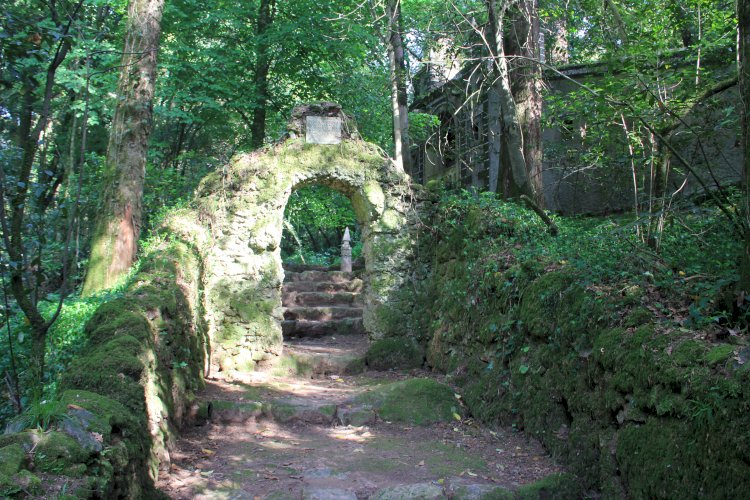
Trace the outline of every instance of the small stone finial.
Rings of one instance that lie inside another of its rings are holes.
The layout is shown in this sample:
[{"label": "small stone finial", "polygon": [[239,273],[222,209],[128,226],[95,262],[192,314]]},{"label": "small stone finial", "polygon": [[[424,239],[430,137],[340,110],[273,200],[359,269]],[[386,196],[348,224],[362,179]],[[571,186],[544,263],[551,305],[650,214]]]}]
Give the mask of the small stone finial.
[{"label": "small stone finial", "polygon": [[350,244],[351,239],[348,227],[346,227],[344,235],[342,239],[341,252],[341,271],[346,272],[352,272],[352,250]]}]

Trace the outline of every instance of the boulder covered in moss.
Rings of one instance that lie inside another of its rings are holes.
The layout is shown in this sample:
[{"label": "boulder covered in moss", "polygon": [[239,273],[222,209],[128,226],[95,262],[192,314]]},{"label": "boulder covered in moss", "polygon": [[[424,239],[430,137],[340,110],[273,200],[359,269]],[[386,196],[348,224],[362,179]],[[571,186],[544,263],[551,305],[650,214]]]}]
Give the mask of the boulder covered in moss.
[{"label": "boulder covered in moss", "polygon": [[446,422],[457,418],[461,418],[462,410],[457,398],[451,388],[432,379],[424,378],[416,378],[376,386],[370,391],[362,394],[355,399],[355,403],[360,404],[375,411],[379,418],[387,421],[402,422],[414,425],[426,425],[438,422]]},{"label": "boulder covered in moss", "polygon": [[25,461],[26,455],[24,450],[20,444],[16,443],[13,443],[0,448],[0,476],[10,476],[18,472]]}]

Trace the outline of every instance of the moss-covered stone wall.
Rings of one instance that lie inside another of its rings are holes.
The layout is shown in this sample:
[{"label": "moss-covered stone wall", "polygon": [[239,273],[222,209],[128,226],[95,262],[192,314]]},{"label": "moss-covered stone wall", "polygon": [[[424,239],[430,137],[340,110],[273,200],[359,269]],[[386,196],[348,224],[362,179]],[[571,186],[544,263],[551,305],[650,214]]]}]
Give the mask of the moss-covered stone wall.
[{"label": "moss-covered stone wall", "polygon": [[[50,432],[21,431],[0,437],[0,496],[27,491],[45,494],[37,473],[75,476],[78,496],[143,498],[157,495],[153,485],[160,467],[169,467],[169,451],[179,428],[192,421],[193,395],[202,385],[203,377],[214,365],[223,370],[253,370],[258,363],[273,361],[281,352],[281,285],[284,279],[280,253],[283,213],[292,190],[310,184],[324,184],[350,197],[363,232],[365,265],[365,328],[373,338],[383,337],[393,326],[393,310],[407,315],[411,302],[397,294],[411,274],[413,228],[417,222],[408,177],[396,169],[377,147],[359,140],[348,118],[341,143],[332,145],[308,144],[299,136],[305,114],[321,110],[309,105],[294,115],[290,136],[283,142],[254,153],[236,156],[228,166],[204,179],[190,208],[172,211],[163,222],[160,233],[163,239],[144,259],[123,296],[101,306],[86,326],[89,346],[59,381],[62,394]],[[328,106],[326,113],[340,113],[340,108]]]},{"label": "moss-covered stone wall", "polygon": [[308,144],[301,138],[291,138],[260,151],[235,157],[227,168],[210,175],[201,184],[196,200],[196,213],[201,225],[208,228],[210,241],[205,243],[207,315],[211,333],[213,362],[222,370],[252,370],[259,364],[272,362],[281,352],[281,286],[284,278],[280,253],[284,208],[293,190],[306,185],[323,184],[338,190],[350,198],[362,228],[365,263],[365,328],[375,339],[385,334],[387,326],[383,318],[391,307],[391,297],[401,286],[409,272],[409,260],[412,244],[408,224],[412,215],[412,195],[407,176],[397,171],[377,147],[351,137],[335,145]]},{"label": "moss-covered stone wall", "polygon": [[[160,468],[169,466],[169,453],[178,430],[190,422],[194,393],[202,387],[207,345],[207,331],[203,317],[201,260],[194,247],[180,240],[164,243],[142,260],[140,269],[122,296],[102,305],[85,327],[89,344],[83,355],[72,363],[59,382],[61,396],[48,431],[28,430],[0,436],[0,455],[14,456],[13,451],[21,450],[20,460],[12,462],[11,469],[0,471],[0,496],[15,494],[14,489],[44,496],[48,494],[45,488],[68,482],[76,486],[67,493],[84,498],[145,498],[158,496],[154,486]],[[68,476],[56,481],[53,476]]]},{"label": "moss-covered stone wall", "polygon": [[[419,238],[415,270],[422,269],[422,278],[409,293],[416,305],[404,328],[405,333],[420,341],[426,352],[427,366],[448,373],[464,390],[465,401],[472,415],[484,421],[511,425],[540,439],[547,449],[581,479],[581,494],[609,498],[740,498],[750,492],[750,368],[750,352],[728,339],[721,341],[658,322],[645,291],[637,286],[600,285],[564,263],[547,260],[542,256],[524,260],[515,257],[520,242],[513,219],[489,219],[478,209],[445,215],[438,203]],[[508,244],[482,245],[489,240]]]}]

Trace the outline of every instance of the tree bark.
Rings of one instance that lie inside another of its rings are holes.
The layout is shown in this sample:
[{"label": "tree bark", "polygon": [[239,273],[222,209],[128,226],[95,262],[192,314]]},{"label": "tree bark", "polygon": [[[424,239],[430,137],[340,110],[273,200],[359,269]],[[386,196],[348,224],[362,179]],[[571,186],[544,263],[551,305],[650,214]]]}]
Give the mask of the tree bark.
[{"label": "tree bark", "polygon": [[153,114],[153,101],[156,77],[157,57],[161,32],[161,20],[164,0],[130,0],[128,8],[128,20],[122,64],[118,87],[118,101],[110,133],[105,166],[102,209],[97,219],[92,238],[92,249],[83,291],[85,296],[110,287],[125,274],[135,259],[142,221],[142,198],[149,137],[152,130]]},{"label": "tree bark", "polygon": [[543,160],[541,118],[542,112],[542,98],[541,94],[542,78],[541,68],[538,63],[540,52],[539,42],[540,32],[537,0],[519,0],[517,17],[513,20],[508,45],[508,54],[521,56],[512,63],[512,70],[510,74],[512,91],[519,123],[523,136],[523,151],[527,176],[535,195],[533,199],[537,206],[544,207],[543,186],[542,178]]},{"label": "tree bark", "polygon": [[407,94],[406,87],[406,71],[404,55],[404,46],[401,31],[401,9],[400,0],[386,0],[387,31],[387,43],[391,76],[391,100],[393,116],[393,131],[395,150],[395,162],[397,167],[412,175],[412,162],[410,149]]},{"label": "tree bark", "polygon": [[529,180],[526,168],[526,161],[524,157],[523,136],[511,87],[508,63],[506,57],[503,37],[505,16],[508,4],[494,0],[486,0],[489,15],[490,37],[490,52],[494,62],[494,79],[493,84],[498,95],[500,104],[500,120],[504,141],[504,156],[507,160],[508,167],[500,176],[503,181],[503,193],[505,197],[524,194],[536,200],[533,184]]},{"label": "tree bark", "polygon": [[651,136],[653,165],[652,181],[649,206],[650,208],[650,220],[647,238],[647,243],[650,248],[657,252],[659,251],[666,216],[667,202],[667,190],[670,166],[671,166],[671,156],[668,150],[653,135]]},{"label": "tree bark", "polygon": [[744,246],[740,261],[740,281],[738,285],[740,296],[744,298],[750,295],[750,129],[750,0],[737,0],[738,36],[738,61],[740,100],[740,115],[742,126],[742,139],[744,150],[743,162],[744,166],[744,216],[743,220],[744,230]]},{"label": "tree bark", "polygon": [[251,144],[254,150],[263,146],[265,140],[267,108],[269,94],[268,79],[271,63],[270,47],[265,35],[273,22],[275,7],[275,0],[261,0],[256,27],[257,44],[257,57],[253,79],[255,94],[251,131]]},{"label": "tree bark", "polygon": [[500,173],[500,169],[502,154],[502,129],[500,116],[501,112],[500,99],[496,90],[494,87],[490,89],[488,97],[488,132],[489,190],[494,193],[498,193],[498,184]]}]

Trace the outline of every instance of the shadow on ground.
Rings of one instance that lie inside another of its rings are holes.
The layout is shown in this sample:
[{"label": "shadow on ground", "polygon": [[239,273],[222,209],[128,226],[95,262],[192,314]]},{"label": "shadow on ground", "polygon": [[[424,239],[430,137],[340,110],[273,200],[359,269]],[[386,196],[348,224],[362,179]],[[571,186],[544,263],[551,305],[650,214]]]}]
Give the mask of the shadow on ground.
[{"label": "shadow on ground", "polygon": [[[210,380],[202,399],[212,402],[213,415],[205,425],[187,430],[172,453],[172,466],[161,474],[158,487],[173,499],[245,498],[278,499],[369,498],[512,498],[512,491],[561,471],[534,440],[507,429],[491,430],[464,418],[421,425],[383,420],[378,408],[362,404],[362,394],[378,391],[395,381],[430,376],[421,372],[399,373],[368,372],[357,376],[331,376],[315,379],[276,376],[260,373],[237,375],[235,379]],[[404,403],[419,405],[421,400]]]}]

